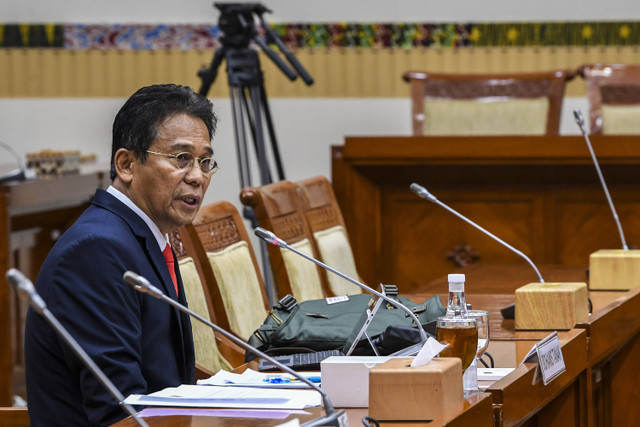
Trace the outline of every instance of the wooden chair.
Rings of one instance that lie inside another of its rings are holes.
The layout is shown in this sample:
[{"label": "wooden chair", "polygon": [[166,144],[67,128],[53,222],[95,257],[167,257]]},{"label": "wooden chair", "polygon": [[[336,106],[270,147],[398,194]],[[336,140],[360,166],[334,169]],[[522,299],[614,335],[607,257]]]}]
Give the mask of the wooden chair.
[{"label": "wooden chair", "polygon": [[[299,192],[303,205],[306,218],[313,236],[315,245],[321,260],[326,264],[357,280],[360,280],[356,267],[343,216],[333,191],[332,185],[326,177],[318,176],[297,182]],[[337,295],[347,295],[363,293],[361,288],[330,272],[324,271],[328,285],[332,294]]]},{"label": "wooden chair", "polygon": [[[221,334],[215,333],[210,327],[195,319],[191,319],[196,361],[196,379],[209,377],[221,369],[229,370],[244,363],[244,349]],[[216,319],[209,290],[204,284],[202,267],[196,255],[194,246],[185,227],[179,229],[169,234],[171,245],[176,253],[183,282],[186,298],[191,309],[204,318],[216,324]]]},{"label": "wooden chair", "polygon": [[[261,227],[274,233],[293,247],[310,256],[318,258],[317,252],[314,248],[312,235],[306,220],[296,184],[289,181],[284,180],[279,182],[258,187],[246,187],[242,189],[240,198],[243,204],[252,208],[258,222]],[[293,295],[299,302],[307,300],[324,298],[327,294],[325,290],[327,286],[320,268],[302,257],[286,249],[272,245],[268,245],[268,250],[270,261],[280,299],[287,294]]]},{"label": "wooden chair", "polygon": [[409,83],[412,107],[412,127],[414,135],[557,135],[559,131],[561,109],[566,82],[575,76],[575,72],[558,70],[545,72],[500,74],[453,74],[410,71],[403,75],[403,79]]},{"label": "wooden chair", "polygon": [[193,243],[203,271],[218,325],[246,341],[266,318],[269,306],[262,278],[246,228],[236,208],[229,202],[221,201],[202,207],[192,225],[186,227]]},{"label": "wooden chair", "polygon": [[590,128],[592,134],[640,134],[640,65],[620,64],[591,64],[580,67],[578,74],[584,78],[586,83],[589,106]]}]

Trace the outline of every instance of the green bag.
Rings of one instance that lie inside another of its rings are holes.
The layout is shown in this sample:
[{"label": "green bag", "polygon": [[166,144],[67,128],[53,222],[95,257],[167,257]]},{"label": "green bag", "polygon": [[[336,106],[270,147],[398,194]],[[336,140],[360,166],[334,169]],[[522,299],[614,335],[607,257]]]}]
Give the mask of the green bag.
[{"label": "green bag", "polygon": [[[269,314],[262,325],[252,335],[248,340],[249,344],[270,355],[341,349],[353,332],[371,300],[371,295],[366,294],[348,296],[346,300],[329,304],[327,299],[310,300],[299,303],[289,296],[270,309]],[[366,330],[371,339],[378,338],[389,326],[411,328],[417,333],[413,319],[404,311],[384,301]],[[435,320],[446,313],[446,308],[442,305],[438,294],[420,304],[418,304],[405,297],[393,297],[399,302],[413,311],[426,331],[435,335]],[[370,354],[374,353],[363,335],[353,354]],[[256,357],[247,351],[246,360],[251,360]],[[294,302],[288,305],[282,302],[286,300]]]}]

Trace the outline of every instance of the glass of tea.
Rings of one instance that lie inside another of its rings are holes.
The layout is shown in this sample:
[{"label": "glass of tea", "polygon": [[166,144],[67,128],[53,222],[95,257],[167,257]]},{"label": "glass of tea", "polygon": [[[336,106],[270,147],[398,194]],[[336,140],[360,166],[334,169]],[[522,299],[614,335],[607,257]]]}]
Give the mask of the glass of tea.
[{"label": "glass of tea", "polygon": [[464,373],[463,378],[463,382],[465,397],[467,397],[481,391],[478,386],[477,371],[478,359],[484,354],[489,344],[490,333],[489,320],[490,313],[488,311],[480,310],[467,310],[467,316],[470,317],[475,318],[478,332],[478,341],[476,354],[474,359],[471,364]]},{"label": "glass of tea", "polygon": [[436,338],[441,344],[450,344],[440,352],[440,357],[456,357],[462,360],[462,371],[466,370],[472,362],[476,356],[478,343],[478,335],[477,322],[474,317],[462,316],[455,316],[451,317],[441,317],[437,319],[436,326]]}]

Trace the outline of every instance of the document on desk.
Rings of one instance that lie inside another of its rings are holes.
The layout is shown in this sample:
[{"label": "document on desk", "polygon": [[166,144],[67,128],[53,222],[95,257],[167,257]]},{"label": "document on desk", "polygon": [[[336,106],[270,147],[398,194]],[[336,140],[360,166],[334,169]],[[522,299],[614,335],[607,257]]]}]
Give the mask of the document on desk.
[{"label": "document on desk", "polygon": [[316,390],[302,390],[244,387],[181,385],[173,388],[169,388],[147,395],[133,394],[126,398],[124,402],[133,405],[172,406],[214,408],[248,408],[271,409],[302,409],[321,405],[321,396]]},{"label": "document on desk", "polygon": [[[214,375],[206,379],[197,380],[197,385],[235,386],[250,387],[273,388],[286,388],[309,389],[312,387],[287,373],[263,373],[250,369],[246,369],[241,375],[223,370],[219,371]],[[301,372],[300,374],[311,381],[319,384],[321,381],[321,374],[318,370],[314,372]]]}]

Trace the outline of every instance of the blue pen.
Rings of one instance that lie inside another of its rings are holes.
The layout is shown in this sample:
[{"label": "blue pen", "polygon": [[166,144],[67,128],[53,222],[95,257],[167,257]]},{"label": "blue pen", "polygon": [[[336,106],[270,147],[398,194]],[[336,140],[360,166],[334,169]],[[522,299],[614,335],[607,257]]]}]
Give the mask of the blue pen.
[{"label": "blue pen", "polygon": [[[265,382],[267,382],[272,384],[287,383],[294,381],[300,381],[299,379],[291,377],[269,377],[262,380]],[[321,382],[321,377],[319,376],[311,376],[305,378],[312,382],[317,383]]]}]

